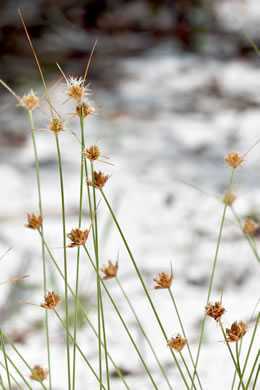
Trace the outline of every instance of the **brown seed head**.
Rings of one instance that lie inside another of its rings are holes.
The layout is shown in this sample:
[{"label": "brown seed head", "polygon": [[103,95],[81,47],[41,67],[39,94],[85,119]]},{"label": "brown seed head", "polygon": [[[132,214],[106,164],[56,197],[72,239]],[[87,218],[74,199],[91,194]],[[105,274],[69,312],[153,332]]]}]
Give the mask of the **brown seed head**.
[{"label": "brown seed head", "polygon": [[225,162],[226,160],[227,164],[233,168],[236,168],[241,165],[241,164],[244,160],[243,157],[239,156],[237,152],[229,152],[227,157],[225,157]]},{"label": "brown seed head", "polygon": [[75,246],[85,245],[86,242],[88,238],[89,232],[89,230],[82,230],[79,228],[74,228],[76,229],[72,229],[71,232],[66,236],[73,242],[68,245],[69,248],[77,247]]},{"label": "brown seed head", "polygon": [[90,147],[86,149],[86,154],[88,159],[92,161],[98,160],[98,158],[99,158],[101,154],[101,150],[99,149],[97,145],[94,145],[90,146]]},{"label": "brown seed head", "polygon": [[175,337],[173,337],[167,341],[167,346],[171,348],[172,349],[176,350],[177,352],[181,352],[181,351],[187,343],[187,339],[182,337],[180,334],[176,334],[178,335]]},{"label": "brown seed head", "polygon": [[64,122],[61,120],[57,118],[53,118],[49,123],[48,128],[48,130],[52,131],[56,136],[59,132],[64,130]]},{"label": "brown seed head", "polygon": [[236,342],[238,341],[245,335],[248,328],[248,325],[242,321],[239,321],[238,324],[236,320],[231,326],[231,329],[226,328],[226,332],[229,337],[224,341],[229,342]]},{"label": "brown seed head", "polygon": [[258,224],[256,223],[251,219],[247,219],[245,222],[245,223],[243,227],[243,231],[248,234],[253,234],[256,230],[258,228]]},{"label": "brown seed head", "polygon": [[40,365],[35,365],[33,368],[33,372],[34,370],[35,374],[31,373],[31,375],[29,375],[29,378],[36,381],[39,381],[39,378],[42,382],[43,381],[47,378],[48,374],[48,369],[43,369]]},{"label": "brown seed head", "polygon": [[77,106],[76,111],[76,113],[84,118],[94,113],[97,109],[94,108],[90,106],[90,104],[86,102],[81,103],[83,104]]},{"label": "brown seed head", "polygon": [[224,204],[225,203],[226,205],[226,202],[228,206],[231,206],[236,199],[237,198],[235,194],[231,192],[230,192],[228,196],[228,193],[225,193],[222,200]]},{"label": "brown seed head", "polygon": [[155,287],[154,285],[154,289],[168,289],[171,287],[172,281],[174,277],[173,273],[171,271],[171,274],[166,274],[165,272],[161,272],[157,277],[152,280],[158,284]]},{"label": "brown seed head", "polygon": [[118,268],[118,261],[117,261],[114,266],[113,264],[109,259],[108,266],[104,265],[99,269],[106,275],[103,278],[103,280],[105,280],[113,278],[117,276]]},{"label": "brown seed head", "polygon": [[23,225],[25,226],[25,227],[37,230],[39,230],[42,224],[42,217],[40,214],[37,218],[33,213],[31,214],[27,214],[27,216],[28,224]]},{"label": "brown seed head", "polygon": [[220,300],[218,303],[218,301],[213,305],[210,301],[205,307],[205,311],[206,315],[212,317],[216,322],[220,322],[222,316],[225,312],[226,311],[224,307],[222,307],[222,303]]},{"label": "brown seed head", "polygon": [[66,94],[71,98],[77,101],[77,102],[81,102],[85,95],[88,95],[90,91],[90,89],[88,89],[88,86],[84,86],[84,82],[82,77],[77,78],[75,77],[70,76],[67,80],[66,87]]},{"label": "brown seed head", "polygon": [[53,291],[52,292],[48,291],[48,292],[44,297],[45,302],[40,304],[40,305],[42,308],[51,309],[55,309],[55,308],[58,304],[60,301],[60,296]]},{"label": "brown seed head", "polygon": [[94,184],[93,181],[88,179],[87,182],[88,185],[93,186],[98,189],[101,190],[109,178],[109,177],[110,176],[106,175],[100,171],[98,172],[94,171]]},{"label": "brown seed head", "polygon": [[33,90],[29,90],[31,91],[26,95],[23,96],[20,101],[20,105],[26,108],[28,111],[33,110],[37,107],[39,106],[39,99],[35,94]]}]

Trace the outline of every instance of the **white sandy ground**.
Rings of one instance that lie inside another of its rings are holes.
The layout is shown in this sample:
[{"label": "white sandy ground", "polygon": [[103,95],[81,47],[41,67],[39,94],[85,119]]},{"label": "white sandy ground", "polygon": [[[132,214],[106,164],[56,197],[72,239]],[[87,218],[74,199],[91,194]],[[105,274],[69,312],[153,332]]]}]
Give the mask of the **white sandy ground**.
[{"label": "white sandy ground", "polygon": [[[98,116],[86,120],[87,144],[97,143],[115,166],[98,163],[98,168],[113,174],[104,189],[115,210],[169,337],[181,331],[167,291],[154,291],[152,278],[161,271],[169,271],[172,261],[175,278],[172,287],[194,355],[196,354],[199,332],[216,245],[224,205],[213,197],[204,195],[179,181],[190,182],[213,194],[221,196],[227,187],[231,171],[223,167],[223,160],[228,151],[243,153],[259,138],[260,111],[257,106],[240,110],[232,102],[233,97],[248,96],[258,104],[259,100],[260,72],[259,67],[237,60],[227,63],[215,59],[207,60],[188,55],[184,59],[170,44],[153,50],[141,58],[120,61],[122,80],[112,93],[100,89],[96,99],[103,107]],[[26,212],[37,212],[37,195],[32,147],[30,137],[26,146],[11,153],[7,151],[1,156],[0,171],[1,182],[0,201],[0,254],[13,247],[1,262],[1,281],[16,275],[19,265],[31,258],[26,273],[31,275],[23,284],[41,285],[41,245],[37,233],[24,228]],[[259,265],[228,210],[212,293],[212,301],[218,300],[223,290],[223,303],[227,311],[224,318],[224,326],[229,326],[235,320],[249,321],[259,297]],[[100,264],[107,263],[108,259],[115,260],[119,250],[119,277],[134,305],[172,382],[173,389],[185,389],[129,259],[118,234],[109,217],[103,200],[98,211],[101,235]],[[46,132],[38,132],[37,139],[42,179],[45,238],[62,268],[63,261],[62,234],[59,184],[54,137]],[[203,388],[209,390],[229,389],[234,371],[231,359],[220,333],[213,320],[208,318],[199,366]],[[109,351],[119,365],[132,373],[125,378],[131,390],[153,388],[110,303],[104,294],[104,303]],[[239,195],[234,208],[242,218],[253,212],[259,213],[259,196],[260,162],[259,145],[247,157],[243,167],[237,170],[233,190]],[[67,231],[77,226],[77,216],[79,184],[80,145],[72,134],[64,133],[60,137],[64,167],[67,219]],[[51,311],[50,313],[53,389],[60,390],[66,389],[66,361],[64,332]],[[112,279],[106,282],[139,346],[160,390],[168,388],[128,308],[115,283]],[[17,347],[31,365],[37,363],[47,366],[44,330],[33,331]],[[29,330],[36,321],[44,317],[43,309],[31,306],[26,306],[2,325],[8,335]],[[80,268],[80,292],[89,299],[87,309],[95,305],[95,279],[87,259],[83,252]],[[83,327],[78,333],[78,342],[98,372],[97,341],[90,328]],[[77,355],[77,390],[98,389],[98,383]],[[24,300],[36,303],[42,302],[42,291],[38,288],[19,291],[13,299],[18,310]],[[7,96],[8,121],[15,114],[21,131],[30,131],[25,113],[18,113]],[[224,98],[213,97],[205,93],[206,86],[214,78],[219,82]],[[73,286],[75,278],[76,248],[68,250],[69,278]],[[10,286],[1,287],[0,301],[2,307],[10,303],[6,300]],[[112,390],[120,390],[125,388],[119,379],[112,379]],[[243,358],[247,349],[252,333],[250,329],[243,342]],[[45,120],[39,111],[36,115],[36,126],[42,127]],[[252,357],[256,355],[259,340],[259,331],[253,348]],[[58,292],[64,297],[63,286],[57,275]],[[79,135],[78,124],[76,119],[70,127]],[[96,310],[91,309],[90,317],[96,325]],[[64,99],[61,94],[53,98],[57,104]],[[27,373],[27,369],[15,358],[22,372]],[[84,226],[88,228],[89,218],[84,216]],[[64,112],[71,112],[70,105],[62,108]],[[32,383],[33,390],[41,387]],[[54,288],[49,280],[48,289]],[[247,367],[252,366],[251,358]],[[57,274],[50,268],[52,275]]]}]

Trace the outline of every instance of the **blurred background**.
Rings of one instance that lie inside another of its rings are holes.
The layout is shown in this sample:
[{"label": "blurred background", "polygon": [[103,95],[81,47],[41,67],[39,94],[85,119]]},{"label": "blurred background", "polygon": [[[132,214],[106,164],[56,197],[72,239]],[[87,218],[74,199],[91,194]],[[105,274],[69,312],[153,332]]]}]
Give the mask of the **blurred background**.
[{"label": "blurred background", "polygon": [[[53,85],[61,75],[55,63],[60,64],[66,75],[83,76],[93,43],[98,40],[87,79],[94,94],[91,99],[100,110],[85,121],[88,146],[96,142],[114,166],[98,163],[96,168],[112,175],[105,189],[128,239],[169,336],[180,331],[174,311],[169,317],[170,300],[165,291],[153,291],[153,278],[161,271],[169,272],[172,261],[175,276],[173,290],[195,354],[223,207],[221,200],[228,183],[231,171],[223,166],[224,158],[229,151],[246,152],[259,137],[260,70],[259,58],[250,45],[243,30],[245,30],[260,48],[260,5],[258,0],[191,0],[159,1],[151,0],[129,1],[19,0],[0,0],[0,77],[21,97],[33,88],[40,98],[44,93],[39,74],[17,10],[21,10],[48,85]],[[48,364],[44,345],[43,312],[39,309],[23,305],[21,301],[42,302],[41,246],[36,233],[24,228],[27,212],[38,212],[36,180],[28,114],[20,107],[16,108],[16,99],[1,86],[0,103],[0,255],[11,249],[0,261],[0,281],[22,274],[31,274],[26,281],[1,287],[0,302],[1,325],[32,364]],[[228,212],[212,296],[215,302],[223,291],[223,303],[227,310],[225,326],[240,318],[252,324],[255,317],[253,313],[259,294],[259,270],[258,263],[233,218]],[[143,325],[154,341],[155,347],[173,382],[179,389],[183,388],[159,330],[125,250],[102,202],[99,208],[102,264],[119,257],[119,276],[141,317],[146,312]],[[53,135],[45,131],[38,131],[37,136],[42,185],[45,232],[49,244],[62,268],[62,235],[58,165]],[[214,323],[209,320],[200,363],[202,381],[207,389],[229,388],[232,380],[232,365]],[[151,389],[150,384],[115,315],[110,303],[105,299],[109,350],[125,371],[131,389]],[[79,123],[76,117],[61,138],[66,193],[67,231],[77,226],[80,158],[80,144],[72,133],[79,134]],[[260,159],[257,145],[248,155],[243,167],[237,170],[234,185],[237,198],[234,207],[241,218],[251,217],[260,222],[259,201]],[[132,331],[138,341],[161,390],[167,388],[128,308],[116,285],[110,280],[108,285]],[[65,337],[55,318],[51,316],[53,364],[57,371],[53,380],[55,390],[64,389]],[[85,258],[81,266],[81,298],[95,324],[96,318],[95,281]],[[65,103],[63,80],[51,93],[52,103],[65,120],[75,109],[72,102]],[[79,339],[93,363],[97,367],[97,341],[83,321],[79,333]],[[78,390],[97,387],[96,382],[78,357]],[[36,129],[46,128],[50,117],[44,100],[34,114]],[[50,264],[48,286],[63,295],[63,284]],[[76,251],[70,250],[70,284],[75,282]],[[122,383],[114,376],[113,390],[122,389]],[[84,225],[90,225],[87,206],[84,212]],[[215,369],[214,359],[218,359],[219,371]],[[202,191],[192,188],[189,184],[199,187]],[[260,232],[256,231],[256,243]]]}]

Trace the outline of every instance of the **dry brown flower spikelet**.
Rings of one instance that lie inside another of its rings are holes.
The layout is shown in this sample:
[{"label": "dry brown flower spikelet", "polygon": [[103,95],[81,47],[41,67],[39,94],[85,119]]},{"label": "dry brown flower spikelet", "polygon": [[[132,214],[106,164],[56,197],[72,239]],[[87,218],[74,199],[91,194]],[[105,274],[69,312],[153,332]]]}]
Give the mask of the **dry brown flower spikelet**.
[{"label": "dry brown flower spikelet", "polygon": [[101,151],[98,147],[97,145],[91,145],[90,147],[86,149],[86,155],[89,160],[92,161],[98,160],[98,159],[101,155]]},{"label": "dry brown flower spikelet", "polygon": [[42,308],[51,309],[55,309],[58,304],[60,301],[60,296],[53,291],[52,292],[48,291],[48,292],[44,297],[45,302],[40,304],[40,305]]},{"label": "dry brown flower spikelet", "polygon": [[118,268],[118,261],[116,261],[115,266],[109,259],[108,265],[103,265],[100,269],[105,275],[104,277],[103,275],[103,280],[105,280],[113,278],[117,276]]},{"label": "dry brown flower spikelet", "polygon": [[175,337],[173,337],[167,341],[167,346],[174,350],[178,352],[182,352],[181,351],[187,343],[187,339],[182,337],[180,334],[176,334],[178,335]]},{"label": "dry brown flower spikelet", "polygon": [[84,118],[88,116],[93,114],[94,113],[99,109],[97,108],[95,108],[88,103],[86,101],[79,105],[77,105],[76,111],[77,115],[82,116]]},{"label": "dry brown flower spikelet", "polygon": [[152,280],[158,284],[154,286],[154,289],[168,289],[171,287],[172,281],[174,277],[172,270],[170,274],[166,274],[165,272],[159,273],[159,274],[156,278],[152,278],[154,279]]},{"label": "dry brown flower spikelet", "polygon": [[37,218],[34,213],[30,214],[27,214],[27,217],[28,223],[24,225],[26,227],[32,229],[39,230],[41,228],[42,222],[42,217],[40,214]]},{"label": "dry brown flower spikelet", "polygon": [[227,342],[236,342],[238,341],[245,335],[248,328],[248,325],[242,321],[237,322],[236,320],[231,326],[231,329],[226,328],[226,332],[229,337],[224,340]]},{"label": "dry brown flower spikelet", "polygon": [[215,321],[219,323],[223,314],[224,314],[226,310],[225,309],[222,305],[222,298],[220,301],[216,301],[214,305],[210,302],[205,306],[205,312],[207,316],[212,317]]},{"label": "dry brown flower spikelet", "polygon": [[227,204],[225,203],[227,203],[228,206],[232,206],[232,205],[237,198],[237,197],[234,193],[230,192],[228,195],[228,192],[226,192],[223,197],[222,199],[223,203]]},{"label": "dry brown flower spikelet", "polygon": [[98,189],[101,190],[104,186],[108,180],[109,179],[109,175],[106,175],[100,171],[99,172],[95,171],[94,172],[94,184],[92,180],[87,179],[87,184],[91,186],[93,186]]},{"label": "dry brown flower spikelet", "polygon": [[237,152],[229,152],[227,157],[225,157],[225,160],[227,164],[233,168],[237,168],[239,166],[243,163],[244,159],[241,155],[240,157]]},{"label": "dry brown flower spikelet", "polygon": [[35,374],[31,373],[29,376],[30,379],[37,381],[39,381],[39,378],[42,382],[43,381],[47,378],[48,374],[48,369],[44,369],[39,365],[35,365],[32,370],[36,373]]},{"label": "dry brown flower spikelet", "polygon": [[88,238],[90,230],[83,230],[79,228],[74,228],[76,229],[72,229],[70,233],[67,234],[67,236],[72,242],[69,244],[68,245],[69,248],[73,248],[74,247],[83,245],[84,246]]},{"label": "dry brown flower spikelet", "polygon": [[60,132],[65,130],[64,129],[65,123],[61,119],[55,118],[54,118],[49,122],[48,129],[56,135]]},{"label": "dry brown flower spikelet", "polygon": [[255,223],[252,219],[248,218],[245,222],[243,227],[243,231],[248,234],[253,234],[259,226],[256,222]]},{"label": "dry brown flower spikelet", "polygon": [[33,90],[31,89],[29,93],[23,96],[20,100],[19,106],[20,105],[25,108],[29,111],[33,110],[39,106],[39,99],[35,94]]}]

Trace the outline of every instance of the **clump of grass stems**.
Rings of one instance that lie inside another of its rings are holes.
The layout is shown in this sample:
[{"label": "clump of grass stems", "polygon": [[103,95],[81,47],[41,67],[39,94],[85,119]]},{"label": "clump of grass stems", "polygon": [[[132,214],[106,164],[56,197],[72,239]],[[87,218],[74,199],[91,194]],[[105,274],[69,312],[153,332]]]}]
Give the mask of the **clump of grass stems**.
[{"label": "clump of grass stems", "polygon": [[[112,387],[110,375],[110,365],[113,366],[125,389],[131,390],[117,362],[112,358],[108,341],[106,326],[104,292],[112,305],[137,355],[152,388],[160,390],[154,371],[149,366],[120,310],[117,302],[104,279],[114,279],[114,284],[122,294],[157,364],[159,371],[170,390],[176,389],[176,384],[170,380],[166,369],[159,358],[155,347],[142,323],[142,319],[137,314],[135,307],[117,274],[118,264],[107,271],[107,277],[102,278],[100,271],[106,272],[106,268],[100,268],[100,259],[101,255],[99,225],[99,197],[107,209],[124,245],[148,303],[171,355],[171,364],[176,367],[184,388],[188,390],[205,388],[199,373],[199,361],[206,325],[207,311],[200,310],[203,317],[196,358],[192,354],[188,335],[172,289],[173,272],[169,275],[163,272],[155,280],[158,284],[155,289],[167,289],[182,334],[170,339],[163,323],[131,249],[103,187],[110,178],[102,172],[95,172],[96,160],[106,163],[97,145],[92,145],[86,149],[85,124],[89,116],[96,111],[87,100],[87,95],[92,94],[86,84],[89,68],[97,42],[93,46],[84,74],[83,78],[66,77],[61,67],[57,65],[64,78],[67,98],[75,101],[75,112],[71,119],[78,115],[81,136],[78,156],[80,177],[79,186],[78,226],[73,230],[73,234],[68,234],[66,222],[66,209],[62,154],[60,138],[71,120],[64,122],[57,109],[53,106],[40,64],[21,13],[19,10],[20,17],[41,77],[51,117],[47,130],[53,133],[56,147],[61,199],[61,213],[63,248],[63,271],[59,266],[46,240],[43,226],[44,210],[42,202],[42,192],[40,176],[40,161],[37,149],[37,131],[34,124],[33,111],[41,102],[33,91],[21,98],[0,79],[0,83],[12,93],[20,105],[28,111],[34,155],[38,198],[38,218],[33,214],[28,214],[32,221],[25,226],[38,231],[42,255],[43,295],[46,296],[50,281],[47,276],[47,261],[52,265],[64,284],[65,321],[62,307],[56,308],[59,298],[54,306],[39,305],[44,312],[44,323],[47,351],[48,369],[44,371],[48,377],[48,389],[52,390],[54,373],[51,357],[51,342],[49,328],[49,315],[51,310],[64,330],[66,339],[67,377],[67,390],[77,389],[77,353],[95,378],[99,389],[110,390]],[[241,358],[241,352],[247,345],[243,341],[247,331],[247,325],[242,322],[232,324],[231,329],[224,329],[222,319],[217,318],[222,337],[235,368],[230,389],[245,390],[256,388],[260,366],[256,369],[259,356],[259,351],[251,367],[247,370],[260,318],[259,312],[243,362]],[[38,381],[41,387],[47,390],[44,380],[35,371],[37,366],[31,366],[0,326],[0,337],[3,360],[0,364],[6,375],[0,375],[0,387],[11,389],[13,384],[22,389],[32,389],[27,374],[19,369],[11,357],[10,350],[17,355],[30,373],[30,378]],[[230,199],[236,169],[244,162],[244,157],[252,148],[242,156],[233,151],[225,158],[227,165],[231,167],[231,172],[224,203],[206,298],[206,307],[211,305],[210,301],[212,293],[227,210],[231,210],[235,219],[248,242],[258,262],[260,258],[253,237],[244,231],[242,223]],[[85,307],[79,298],[81,262],[88,262],[96,276],[97,327],[92,323]],[[87,352],[80,346],[77,333],[79,311],[83,316],[97,340],[98,369],[95,368]],[[69,267],[67,260],[67,248],[76,247],[76,261],[75,290],[68,281]],[[89,212],[91,223],[88,230],[82,230],[85,208]],[[69,310],[73,310],[73,332],[69,322]],[[71,239],[75,238],[73,244],[67,246],[67,236]],[[23,278],[18,277],[0,283],[0,285]],[[182,348],[188,348],[188,357],[182,352]],[[175,340],[181,341],[182,345],[176,346]],[[87,196],[86,205],[84,201],[84,189]],[[72,297],[72,307],[70,307],[69,293]],[[232,350],[231,343],[235,344]]]}]

